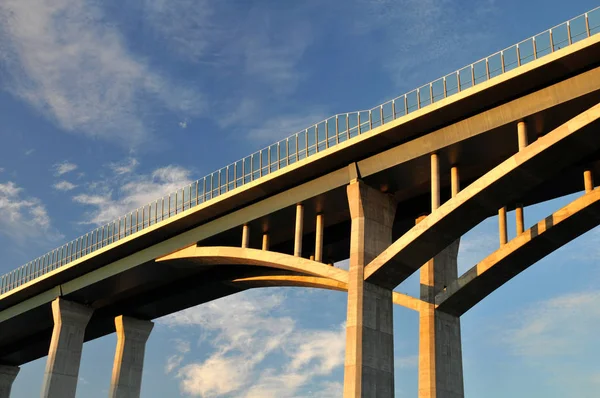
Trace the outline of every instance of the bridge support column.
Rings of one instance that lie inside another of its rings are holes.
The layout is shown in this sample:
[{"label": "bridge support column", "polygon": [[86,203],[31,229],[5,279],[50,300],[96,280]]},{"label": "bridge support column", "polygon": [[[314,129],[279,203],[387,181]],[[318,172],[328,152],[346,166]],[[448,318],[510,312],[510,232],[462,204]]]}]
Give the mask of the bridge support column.
[{"label": "bridge support column", "polygon": [[11,388],[12,390],[12,385],[16,377],[20,370],[20,367],[14,366],[0,365],[0,398],[10,398]]},{"label": "bridge support column", "polygon": [[351,219],[350,265],[349,271],[344,386],[344,398],[368,397],[373,398],[393,398],[394,392],[393,314],[392,291],[364,281],[364,267],[392,243],[392,226],[396,209],[396,205],[391,197],[369,187],[362,182],[354,180],[347,188]]},{"label": "bridge support column", "polygon": [[91,308],[59,298],[52,302],[54,326],[47,361],[41,396],[45,398],[75,398],[77,383],[85,329],[93,312]]},{"label": "bridge support column", "polygon": [[121,316],[115,318],[115,323],[117,335],[117,346],[115,356],[109,398],[139,398],[140,396],[143,366],[146,342],[154,325],[151,321],[145,321],[127,317]]},{"label": "bridge support column", "polygon": [[[459,240],[457,240],[425,264],[420,271],[421,300],[419,315],[419,367],[418,394],[419,398],[464,398],[462,367],[462,354],[460,324],[460,318],[437,310],[435,306],[435,296],[458,277],[457,260]],[[440,206],[439,187],[439,163],[436,155],[432,155],[431,171],[432,213]],[[460,190],[459,169],[454,165],[451,169],[451,191],[452,197],[456,196]],[[416,220],[417,223],[426,217],[423,216]]]},{"label": "bridge support column", "polygon": [[418,398],[464,398],[462,363],[462,353],[460,323],[460,318],[437,310],[434,303],[435,295],[451,282],[457,278],[457,257],[459,245],[458,239],[422,267],[420,272],[421,292],[421,301],[419,323],[419,369]]}]

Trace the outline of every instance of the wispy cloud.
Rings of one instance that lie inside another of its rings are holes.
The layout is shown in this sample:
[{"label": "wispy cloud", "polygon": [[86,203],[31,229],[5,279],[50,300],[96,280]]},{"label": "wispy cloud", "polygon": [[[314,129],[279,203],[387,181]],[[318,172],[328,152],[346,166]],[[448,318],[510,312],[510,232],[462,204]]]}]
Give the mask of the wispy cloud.
[{"label": "wispy cloud", "polygon": [[134,158],[130,158],[120,162],[114,162],[109,164],[109,168],[117,175],[121,175],[133,172],[139,164],[138,160]]},{"label": "wispy cloud", "polygon": [[44,205],[38,198],[27,196],[24,190],[13,182],[9,181],[5,183],[0,183],[0,233],[10,238],[18,243],[24,243],[30,238],[37,238],[36,241],[49,241],[53,242],[62,239],[62,235],[52,227],[50,218]]},{"label": "wispy cloud", "polygon": [[53,185],[53,188],[60,191],[69,191],[74,189],[78,186],[66,180],[61,180]]},{"label": "wispy cloud", "polygon": [[65,174],[75,170],[78,168],[77,164],[66,161],[63,161],[63,162],[55,164],[53,167],[55,176],[61,176]]},{"label": "wispy cloud", "polygon": [[375,45],[395,49],[391,52],[387,51],[382,64],[399,87],[408,83],[412,89],[419,81],[423,83],[439,76],[439,67],[457,68],[477,59],[479,49],[488,46],[493,35],[489,32],[494,22],[489,19],[495,10],[495,0],[487,0],[475,2],[472,7],[465,7],[463,2],[455,0],[404,0],[400,2],[393,0],[360,0],[357,4],[362,11],[363,18],[357,19],[356,28],[359,34],[374,34],[379,38]]},{"label": "wispy cloud", "polygon": [[600,300],[600,291],[587,291],[561,295],[551,299],[532,304],[526,309],[514,315],[514,326],[509,328],[503,335],[502,341],[507,344],[512,354],[518,356],[533,358],[576,356],[585,351],[590,341],[596,340],[596,331],[600,326],[600,308],[597,304]]},{"label": "wispy cloud", "polygon": [[88,184],[87,192],[72,197],[74,201],[92,208],[92,210],[86,213],[86,217],[83,223],[101,225],[114,220],[132,210],[141,207],[190,183],[190,171],[178,166],[170,165],[165,167],[155,169],[151,174],[144,174],[121,173],[121,178],[110,178]]},{"label": "wispy cloud", "polygon": [[[283,398],[296,396],[314,383],[318,383],[329,391],[329,396],[340,391],[340,385],[323,379],[344,363],[345,331],[342,324],[337,330],[308,330],[297,327],[296,322],[281,312],[283,296],[259,291],[250,291],[215,301],[165,317],[160,321],[173,327],[200,326],[202,330],[210,332],[215,350],[205,361],[186,364],[178,370],[181,391],[193,396],[213,397],[225,395],[239,397]],[[278,369],[271,366],[268,361],[271,354],[284,355],[286,365]],[[308,396],[324,396],[318,394]]]},{"label": "wispy cloud", "polygon": [[7,0],[0,3],[0,39],[2,46],[0,53],[0,63],[4,66],[2,75],[4,88],[23,99],[53,120],[65,130],[94,137],[105,138],[126,146],[134,146],[147,139],[151,131],[145,119],[151,103],[175,113],[194,114],[201,108],[201,98],[196,92],[176,84],[152,69],[141,59],[128,51],[119,32],[114,25],[106,24],[102,10],[95,3],[81,0]]}]

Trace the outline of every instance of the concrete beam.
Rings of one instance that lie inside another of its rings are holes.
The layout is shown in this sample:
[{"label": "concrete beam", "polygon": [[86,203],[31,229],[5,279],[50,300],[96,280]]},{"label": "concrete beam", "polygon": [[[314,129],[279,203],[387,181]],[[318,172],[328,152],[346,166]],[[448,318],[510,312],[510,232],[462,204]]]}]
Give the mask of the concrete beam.
[{"label": "concrete beam", "polygon": [[180,266],[184,267],[208,265],[247,265],[273,268],[297,272],[302,274],[328,278],[345,283],[347,283],[348,274],[343,270],[314,261],[282,253],[252,249],[245,249],[234,247],[206,247],[190,246],[155,260],[159,262],[167,261],[173,263],[174,266]]},{"label": "concrete beam", "polygon": [[48,355],[41,396],[45,398],[75,398],[77,383],[85,329],[94,311],[88,307],[59,298],[52,301],[52,310],[54,322],[54,326]]},{"label": "concrete beam", "polygon": [[13,383],[20,370],[20,368],[16,366],[0,365],[0,398],[10,398],[11,391]]},{"label": "concrete beam", "polygon": [[396,209],[396,204],[391,197],[367,186],[359,180],[351,183],[347,188],[347,192],[352,222],[348,282],[348,295],[344,384],[344,398],[370,397],[389,398],[394,397],[393,307],[392,291],[364,281],[364,267],[392,242],[392,226]]},{"label": "concrete beam", "polygon": [[[297,287],[318,288],[343,292],[347,292],[347,283],[345,283],[330,279],[321,277],[290,275],[262,275],[260,276],[238,278],[231,281],[235,284],[240,284],[250,288],[273,287],[280,287],[284,286],[291,287]],[[417,298],[401,293],[393,291],[392,294],[392,300],[394,304],[415,311],[420,311],[421,301]]]},{"label": "concrete beam", "polygon": [[498,288],[521,272],[547,255],[589,230],[600,224],[600,188],[592,190],[538,223],[497,250],[468,271],[436,296],[435,301],[439,311],[458,316],[463,314]]},{"label": "concrete beam", "polygon": [[600,137],[597,133],[597,129],[600,124],[600,104],[597,104],[555,129],[493,169],[474,182],[405,234],[365,267],[365,280],[392,289],[407,278],[423,264],[465,233],[505,204],[518,199],[525,193],[566,167],[594,152],[600,148]]},{"label": "concrete beam", "polygon": [[115,324],[117,336],[117,344],[113,368],[109,397],[114,398],[140,398],[143,366],[146,342],[154,325],[152,322],[123,316],[115,317]]}]

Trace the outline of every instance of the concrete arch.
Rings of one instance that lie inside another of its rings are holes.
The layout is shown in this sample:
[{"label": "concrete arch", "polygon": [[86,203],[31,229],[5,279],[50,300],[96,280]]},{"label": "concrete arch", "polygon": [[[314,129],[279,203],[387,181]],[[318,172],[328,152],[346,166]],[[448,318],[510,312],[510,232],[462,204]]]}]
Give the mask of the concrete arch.
[{"label": "concrete arch", "polygon": [[600,148],[600,137],[597,132],[600,122],[600,104],[597,104],[548,133],[488,172],[444,204],[397,240],[365,267],[365,280],[392,289],[411,275],[427,261],[480,222],[508,203],[516,200],[542,182],[551,178],[554,174],[594,152]]},{"label": "concrete arch", "polygon": [[299,273],[304,275],[325,278],[346,284],[348,280],[348,275],[346,271],[315,261],[282,253],[245,248],[218,246],[212,247],[201,247],[193,245],[156,259],[157,262],[169,262],[179,266],[210,265],[246,265],[279,269]]},{"label": "concrete arch", "polygon": [[[343,292],[347,292],[347,283],[344,283],[326,278],[309,276],[287,275],[264,275],[260,276],[248,277],[233,279],[232,284],[247,286],[250,288],[271,287],[281,286],[298,287],[318,288]],[[392,292],[392,299],[394,304],[419,312],[421,300],[405,294],[397,292]]]},{"label": "concrete arch", "polygon": [[435,300],[439,310],[458,316],[463,314],[505,283],[547,255],[600,224],[600,187],[585,194],[536,224],[504,245],[466,272],[443,291],[436,296]]}]

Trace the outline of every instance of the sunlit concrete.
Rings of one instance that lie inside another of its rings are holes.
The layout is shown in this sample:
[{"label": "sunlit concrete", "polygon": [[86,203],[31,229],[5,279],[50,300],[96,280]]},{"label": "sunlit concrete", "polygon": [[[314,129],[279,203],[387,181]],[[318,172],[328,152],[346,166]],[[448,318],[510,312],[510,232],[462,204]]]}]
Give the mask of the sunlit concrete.
[{"label": "sunlit concrete", "polygon": [[344,381],[344,398],[390,398],[394,396],[393,308],[392,291],[364,281],[364,266],[392,242],[392,227],[396,210],[396,204],[391,196],[381,193],[358,180],[351,183],[347,188],[348,201],[352,218],[348,284],[348,295]]},{"label": "sunlit concrete", "polygon": [[600,148],[600,136],[596,133],[600,123],[595,123],[600,117],[600,104],[597,104],[550,132],[499,165],[478,179],[406,233],[367,265],[365,269],[365,279],[382,286],[392,289],[413,273],[423,264],[506,203],[516,199],[568,165]]},{"label": "sunlit concrete", "polygon": [[600,187],[592,190],[538,223],[520,235],[516,237],[473,267],[436,296],[435,301],[439,310],[459,317],[495,290],[527,268],[555,250],[561,247],[582,234],[600,224]]},{"label": "sunlit concrete", "polygon": [[54,327],[47,360],[41,397],[46,398],[75,398],[85,330],[93,312],[92,308],[58,298],[52,302],[52,310],[54,322]]},{"label": "sunlit concrete", "polygon": [[114,319],[117,337],[117,344],[113,367],[109,397],[112,398],[140,398],[143,366],[146,342],[154,325],[152,322],[121,316]]}]

